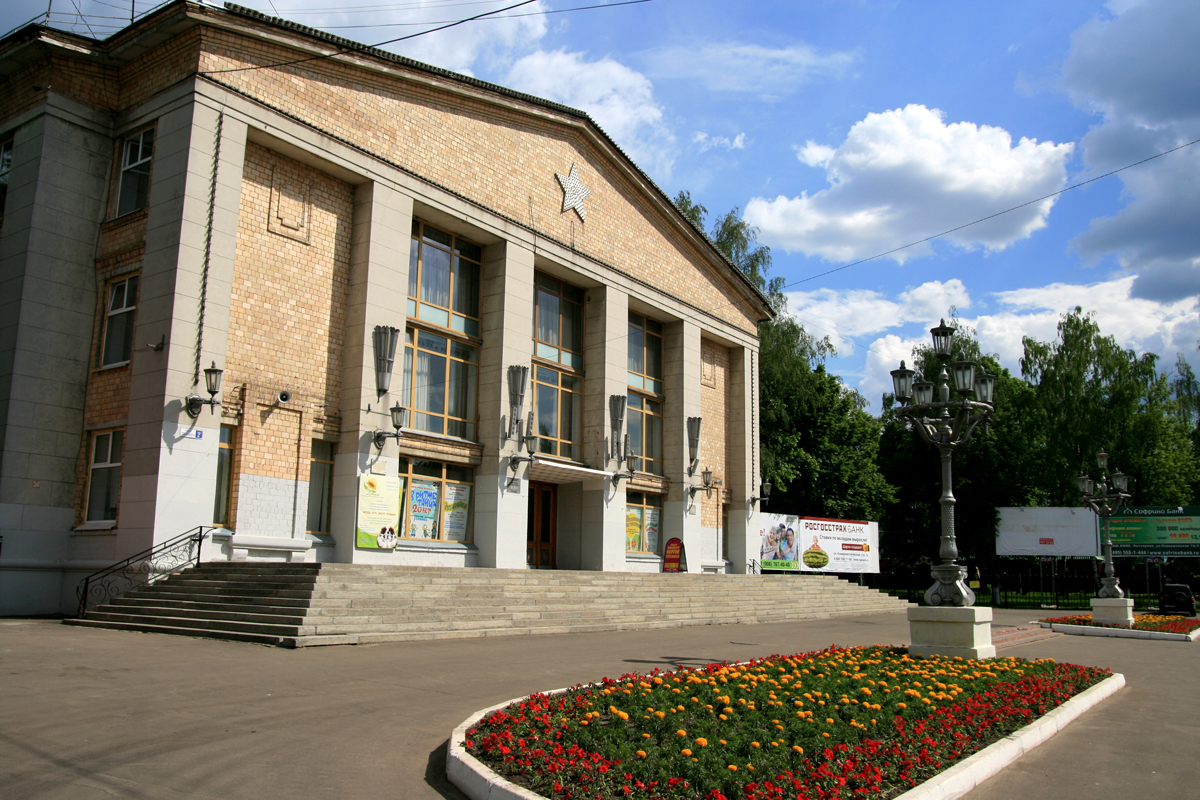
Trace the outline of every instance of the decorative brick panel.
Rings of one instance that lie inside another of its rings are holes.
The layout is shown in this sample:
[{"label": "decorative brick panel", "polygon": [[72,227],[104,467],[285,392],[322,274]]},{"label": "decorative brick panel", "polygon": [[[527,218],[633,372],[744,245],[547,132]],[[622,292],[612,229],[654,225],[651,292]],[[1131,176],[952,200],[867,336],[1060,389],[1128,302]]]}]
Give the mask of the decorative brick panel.
[{"label": "decorative brick panel", "polygon": [[727,421],[727,391],[730,363],[729,349],[702,339],[701,346],[702,374],[701,391],[701,412],[703,420],[701,448],[701,470],[707,467],[712,468],[714,481],[720,480],[724,483],[720,490],[714,490],[711,499],[702,494],[696,495],[701,501],[701,523],[704,528],[719,528],[721,521],[721,506],[728,492],[726,445],[728,440]]}]

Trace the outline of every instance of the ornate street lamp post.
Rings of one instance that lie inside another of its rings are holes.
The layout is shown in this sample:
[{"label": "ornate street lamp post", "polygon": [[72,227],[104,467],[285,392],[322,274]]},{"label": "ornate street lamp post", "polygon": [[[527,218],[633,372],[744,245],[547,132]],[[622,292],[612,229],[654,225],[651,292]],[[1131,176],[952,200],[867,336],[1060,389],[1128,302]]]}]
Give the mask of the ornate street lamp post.
[{"label": "ornate street lamp post", "polygon": [[[1115,572],[1112,556],[1112,545],[1109,527],[1110,518],[1131,496],[1128,492],[1128,477],[1118,470],[1110,476],[1107,471],[1108,463],[1108,454],[1102,451],[1097,456],[1097,464],[1100,471],[1099,481],[1094,481],[1084,473],[1077,478],[1078,487],[1083,500],[1092,511],[1104,520],[1104,545],[1105,575],[1097,597],[1104,599],[1119,599],[1125,596]],[[1111,477],[1111,490],[1109,482]]]},{"label": "ornate street lamp post", "polygon": [[[954,561],[958,556],[955,532],[951,461],[955,447],[969,440],[977,425],[992,415],[995,378],[982,371],[973,361],[950,362],[954,329],[942,322],[931,330],[934,352],[943,365],[936,384],[921,380],[913,383],[914,370],[907,369],[902,360],[900,369],[892,371],[895,395],[901,406],[896,413],[911,424],[926,442],[937,447],[941,457],[942,471],[940,565],[933,566],[931,573],[936,581],[924,595],[927,606],[974,606],[975,593],[964,583],[968,570]],[[935,387],[938,399],[934,399]]]}]

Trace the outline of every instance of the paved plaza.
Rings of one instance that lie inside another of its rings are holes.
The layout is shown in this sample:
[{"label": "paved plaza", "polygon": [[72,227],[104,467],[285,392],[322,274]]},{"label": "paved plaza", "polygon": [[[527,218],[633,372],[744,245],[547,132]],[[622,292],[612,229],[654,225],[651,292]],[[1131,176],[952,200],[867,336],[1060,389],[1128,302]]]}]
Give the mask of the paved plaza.
[{"label": "paved plaza", "polygon": [[[630,671],[816,649],[832,644],[906,643],[908,628],[903,612],[793,623],[710,626],[632,632],[510,637],[290,650],[210,640],[71,627],[47,620],[0,619],[0,796],[7,800],[111,800],[115,798],[219,798],[223,800],[323,799],[356,800],[462,798],[444,779],[444,745],[451,729],[477,709],[520,695]],[[1106,798],[1177,799],[1200,797],[1200,698],[1196,692],[1200,644],[1075,636],[1037,642],[1005,650],[1001,654],[1105,666],[1125,674],[1129,686],[969,795],[970,800],[1102,800]],[[1031,611],[997,611],[996,625],[1017,625],[1035,618]]]}]

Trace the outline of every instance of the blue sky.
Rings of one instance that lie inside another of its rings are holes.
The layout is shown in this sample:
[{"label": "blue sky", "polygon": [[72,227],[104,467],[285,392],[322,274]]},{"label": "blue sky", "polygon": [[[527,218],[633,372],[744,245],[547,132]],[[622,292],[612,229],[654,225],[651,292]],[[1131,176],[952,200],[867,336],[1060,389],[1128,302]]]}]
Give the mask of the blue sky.
[{"label": "blue sky", "polygon": [[[934,241],[814,279],[817,275],[1018,205],[1200,138],[1200,4],[1191,0],[1006,2],[803,2],[654,0],[611,8],[478,21],[388,47],[411,57],[581,108],[589,113],[671,195],[685,188],[715,216],[738,205],[774,252],[773,274],[788,280],[790,309],[812,333],[831,337],[840,353],[829,365],[877,408],[890,371],[952,306],[1004,365],[1018,374],[1022,335],[1051,340],[1060,314],[1078,305],[1096,313],[1102,329],[1128,348],[1159,353],[1165,371],[1181,351],[1200,370],[1200,144]],[[243,0],[243,4],[370,44],[514,3],[489,0],[348,0]],[[74,0],[96,26],[114,23],[129,0]],[[16,0],[0,8],[0,30],[10,28],[46,9],[46,0]],[[611,0],[540,0],[508,15],[573,8]],[[58,25],[77,19],[72,0],[53,0]]]}]

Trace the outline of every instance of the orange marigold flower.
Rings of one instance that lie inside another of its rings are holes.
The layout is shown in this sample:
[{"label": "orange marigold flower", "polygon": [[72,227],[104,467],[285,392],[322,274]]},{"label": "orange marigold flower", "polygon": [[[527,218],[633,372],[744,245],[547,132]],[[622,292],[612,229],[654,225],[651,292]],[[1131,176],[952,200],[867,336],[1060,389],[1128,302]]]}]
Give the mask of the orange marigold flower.
[{"label": "orange marigold flower", "polygon": [[679,737],[684,737],[687,735],[685,730],[680,729],[676,731],[676,735]]},{"label": "orange marigold flower", "polygon": [[708,745],[707,739],[702,737],[695,740],[695,744],[700,747],[704,747]]},{"label": "orange marigold flower", "polygon": [[689,757],[692,755],[692,751],[689,749],[685,748],[681,750],[681,754]]},{"label": "orange marigold flower", "polygon": [[638,750],[637,752],[636,750],[636,755],[641,758],[645,758],[647,757],[647,753],[646,752],[642,750]]},{"label": "orange marigold flower", "polygon": [[794,746],[793,745],[792,750],[800,754],[803,754],[804,752],[803,748],[799,746]]},{"label": "orange marigold flower", "polygon": [[739,768],[735,765],[728,765],[728,770],[731,771],[736,772]]}]

